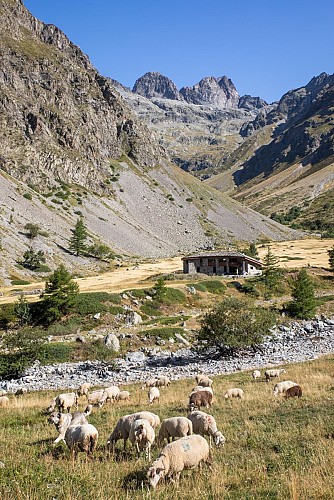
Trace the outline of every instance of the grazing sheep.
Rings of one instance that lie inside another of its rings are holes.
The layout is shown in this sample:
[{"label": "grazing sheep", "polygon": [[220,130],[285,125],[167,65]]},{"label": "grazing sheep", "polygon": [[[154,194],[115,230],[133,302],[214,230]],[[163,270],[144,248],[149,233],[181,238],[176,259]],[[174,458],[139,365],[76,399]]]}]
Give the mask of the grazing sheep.
[{"label": "grazing sheep", "polygon": [[104,403],[109,401],[111,402],[117,399],[117,397],[120,392],[120,391],[119,387],[115,386],[111,386],[109,387],[104,389],[104,390],[100,399],[98,403],[100,408],[101,407],[102,407]]},{"label": "grazing sheep", "polygon": [[59,411],[65,413],[65,411],[71,412],[70,411],[72,406],[74,406],[77,410],[78,406],[78,397],[77,393],[66,393],[58,395],[56,398],[55,397],[52,401],[48,409],[48,412],[51,413],[55,410],[56,407],[58,407]]},{"label": "grazing sheep", "polygon": [[193,426],[191,420],[188,418],[180,416],[182,417],[173,417],[166,419],[162,421],[161,426],[158,437],[158,443],[161,444],[165,438],[168,444],[170,437],[172,441],[175,438],[184,437],[193,433]]},{"label": "grazing sheep", "polygon": [[119,401],[126,401],[130,400],[130,393],[127,391],[120,391],[116,398],[118,402]]},{"label": "grazing sheep", "polygon": [[8,397],[5,395],[1,396],[0,397],[0,407],[4,407],[9,405],[10,401]]},{"label": "grazing sheep", "polygon": [[156,382],[155,386],[157,387],[161,387],[163,386],[168,387],[171,383],[170,379],[166,376],[158,376],[156,380]]},{"label": "grazing sheep", "polygon": [[213,383],[213,380],[211,379],[206,375],[202,374],[198,374],[195,378],[197,385],[207,387],[211,387]]},{"label": "grazing sheep", "polygon": [[156,387],[151,387],[148,393],[149,403],[150,404],[151,404],[156,400],[157,400],[159,404],[160,394],[160,392],[158,388]]},{"label": "grazing sheep", "polygon": [[301,397],[302,395],[302,389],[298,384],[287,389],[285,393],[285,397],[286,399],[292,397]]},{"label": "grazing sheep", "polygon": [[256,379],[261,377],[261,372],[258,370],[254,370],[252,373],[252,377],[255,381]]},{"label": "grazing sheep", "polygon": [[193,410],[197,408],[199,409],[203,406],[207,408],[211,407],[213,399],[213,396],[211,392],[205,390],[201,390],[191,394],[189,398],[189,410]]},{"label": "grazing sheep", "polygon": [[92,384],[87,382],[81,384],[77,392],[79,397],[82,396],[86,396],[87,400],[88,399],[89,389],[90,389]]},{"label": "grazing sheep", "polygon": [[298,384],[292,381],[284,381],[277,383],[274,387],[273,393],[275,397],[276,396],[279,394],[283,394],[287,391],[286,390],[294,386],[297,386]]},{"label": "grazing sheep", "polygon": [[17,389],[15,393],[15,396],[21,396],[25,394],[27,394],[28,391],[27,388],[23,387],[18,389]]},{"label": "grazing sheep", "polygon": [[0,397],[7,395],[7,391],[3,389],[1,389],[0,392]]},{"label": "grazing sheep", "polygon": [[53,444],[57,444],[61,440],[65,441],[65,435],[66,431],[69,426],[78,425],[88,424],[87,417],[91,413],[92,405],[88,405],[84,412],[64,413],[52,412],[48,420],[50,424],[54,424],[59,433],[59,435]]},{"label": "grazing sheep", "polygon": [[211,392],[212,396],[213,395],[213,391],[212,387],[197,386],[192,389],[192,393],[200,391],[206,391]]},{"label": "grazing sheep", "polygon": [[141,389],[144,390],[145,388],[154,387],[155,387],[158,379],[156,378],[152,378],[147,380],[142,384]]},{"label": "grazing sheep", "polygon": [[97,445],[98,437],[98,432],[96,428],[91,424],[76,425],[70,425],[66,430],[64,439],[72,454],[75,459],[78,452],[81,451],[86,453],[90,457],[94,451]]},{"label": "grazing sheep", "polygon": [[124,439],[124,451],[126,447],[126,442],[129,436],[130,429],[132,424],[134,420],[139,419],[146,419],[150,424],[153,429],[160,425],[160,418],[152,412],[142,411],[120,417],[118,421],[107,442],[107,447],[111,452],[114,448],[116,443],[119,439]]},{"label": "grazing sheep", "polygon": [[209,440],[210,448],[212,447],[212,436],[216,446],[224,446],[226,440],[221,431],[218,431],[216,423],[214,417],[204,412],[200,411],[189,412],[188,419],[192,422],[193,428],[193,432],[202,436],[209,436]]},{"label": "grazing sheep", "polygon": [[93,391],[88,395],[87,399],[88,403],[94,405],[98,405],[100,400],[102,397],[104,390],[105,389],[100,389],[98,390]]},{"label": "grazing sheep", "polygon": [[271,378],[279,378],[280,374],[282,373],[286,373],[286,370],[284,369],[271,369],[265,371],[265,377],[267,382],[269,382]]},{"label": "grazing sheep", "polygon": [[166,445],[161,452],[159,457],[152,463],[148,470],[147,475],[148,480],[151,486],[155,488],[162,477],[173,480],[178,480],[182,471],[189,468],[193,468],[209,460],[209,446],[204,437],[194,434],[193,435],[187,436]]},{"label": "grazing sheep", "polygon": [[131,425],[129,435],[129,439],[136,449],[139,457],[141,450],[145,450],[145,455],[150,462],[151,458],[151,454],[150,450],[155,438],[155,433],[153,428],[150,424],[145,418],[134,420]]},{"label": "grazing sheep", "polygon": [[241,398],[241,400],[244,396],[244,392],[242,389],[238,388],[230,388],[232,389],[228,389],[224,395],[225,400],[226,399],[231,398]]}]

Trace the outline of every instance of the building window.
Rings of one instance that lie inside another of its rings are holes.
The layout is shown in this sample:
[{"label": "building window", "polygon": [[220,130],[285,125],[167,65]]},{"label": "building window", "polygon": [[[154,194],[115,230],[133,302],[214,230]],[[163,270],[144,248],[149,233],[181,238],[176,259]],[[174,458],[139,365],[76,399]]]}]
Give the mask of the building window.
[{"label": "building window", "polygon": [[208,259],[208,266],[210,267],[214,267],[215,265],[215,259]]}]

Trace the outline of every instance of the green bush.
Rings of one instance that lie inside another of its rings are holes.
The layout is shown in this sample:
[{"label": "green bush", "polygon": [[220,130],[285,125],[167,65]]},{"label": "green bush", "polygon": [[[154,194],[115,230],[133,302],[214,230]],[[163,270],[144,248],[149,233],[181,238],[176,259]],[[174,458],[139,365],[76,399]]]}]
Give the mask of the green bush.
[{"label": "green bush", "polygon": [[160,316],[163,314],[162,313],[159,309],[160,304],[154,301],[153,301],[145,303],[141,306],[140,307],[140,311],[147,315],[148,316]]},{"label": "green bush", "polygon": [[134,297],[140,299],[145,299],[145,298],[149,293],[148,289],[129,289],[131,290],[127,290],[123,293],[127,294],[131,294]]},{"label": "green bush", "polygon": [[71,352],[72,354],[72,346],[68,343],[48,343],[41,346],[38,353],[37,358],[41,363],[45,365],[55,363],[62,363],[71,361],[72,359]]},{"label": "green bush", "polygon": [[95,314],[99,312],[103,312],[108,310],[108,307],[104,303],[102,297],[93,293],[85,293],[81,294],[78,294],[75,299],[73,307],[78,314],[83,315]]},{"label": "green bush", "polygon": [[121,306],[114,305],[109,307],[109,312],[114,315],[120,314],[124,314],[125,311],[123,307]]},{"label": "green bush", "polygon": [[216,280],[208,281],[210,280],[201,282],[202,285],[206,288],[207,292],[215,294],[219,294],[225,292],[227,286],[220,281]]},{"label": "green bush", "polygon": [[141,331],[141,335],[153,337],[157,338],[158,337],[164,340],[168,340],[170,338],[174,338],[175,340],[175,334],[179,334],[184,335],[184,330],[181,328],[158,328],[154,329]]},{"label": "green bush", "polygon": [[81,324],[79,318],[72,317],[64,321],[58,322],[53,324],[48,327],[47,331],[47,335],[58,336],[75,335],[77,331]]},{"label": "green bush", "polygon": [[30,281],[19,279],[15,280],[13,280],[12,279],[11,284],[15,286],[18,285],[27,285],[31,283]]},{"label": "green bush", "polygon": [[167,288],[166,286],[166,291],[162,297],[161,299],[161,303],[165,305],[183,304],[186,300],[186,296],[181,290],[172,288]]},{"label": "green bush", "polygon": [[26,191],[23,195],[24,198],[30,200],[32,200],[32,196],[31,193],[27,192]]}]

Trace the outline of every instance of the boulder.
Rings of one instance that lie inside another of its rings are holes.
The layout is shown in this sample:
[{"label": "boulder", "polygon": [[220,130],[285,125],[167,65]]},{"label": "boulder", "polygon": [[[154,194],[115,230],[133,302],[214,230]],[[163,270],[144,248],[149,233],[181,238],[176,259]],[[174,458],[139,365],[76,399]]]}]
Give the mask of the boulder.
[{"label": "boulder", "polygon": [[108,334],[107,334],[104,340],[105,346],[115,352],[119,352],[120,348],[120,344],[119,340],[115,334],[111,333],[110,333]]},{"label": "boulder", "polygon": [[127,353],[125,359],[129,362],[136,362],[134,363],[140,362],[144,362],[146,359],[146,357],[144,353],[140,351],[133,351],[135,352],[131,352]]},{"label": "boulder", "polygon": [[142,323],[142,318],[137,312],[133,311],[130,311],[125,317],[125,324],[128,326],[134,326],[139,324]]},{"label": "boulder", "polygon": [[176,332],[175,337],[180,343],[182,343],[187,346],[190,346],[190,342],[184,338],[181,334],[177,333]]}]

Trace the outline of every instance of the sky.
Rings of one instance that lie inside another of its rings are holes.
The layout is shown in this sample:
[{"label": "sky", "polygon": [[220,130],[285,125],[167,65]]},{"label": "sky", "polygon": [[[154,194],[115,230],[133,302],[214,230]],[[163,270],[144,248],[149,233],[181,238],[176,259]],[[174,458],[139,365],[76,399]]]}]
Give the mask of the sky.
[{"label": "sky", "polygon": [[46,23],[55,24],[77,45],[87,54],[95,67],[104,75],[115,79],[124,85],[132,88],[137,78],[150,71],[156,71],[170,78],[179,89],[184,86],[192,86],[207,76],[219,77],[225,75],[233,81],[240,95],[248,94],[261,97],[268,102],[278,100],[287,91],[305,85],[312,77],[324,72],[332,74],[334,62],[334,0],[122,0],[22,0],[34,16]]}]

